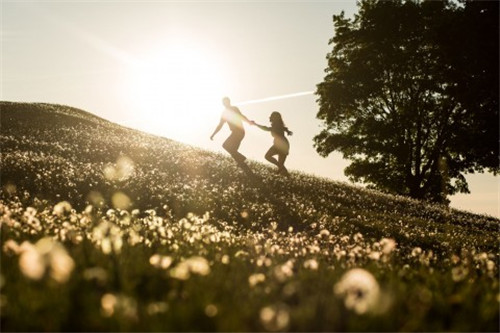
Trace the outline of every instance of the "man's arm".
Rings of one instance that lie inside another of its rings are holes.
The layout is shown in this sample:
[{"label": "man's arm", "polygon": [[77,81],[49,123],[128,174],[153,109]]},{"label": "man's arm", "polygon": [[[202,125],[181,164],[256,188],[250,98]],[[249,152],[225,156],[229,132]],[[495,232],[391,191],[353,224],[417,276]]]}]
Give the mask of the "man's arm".
[{"label": "man's arm", "polygon": [[239,109],[240,108],[235,107],[235,108],[238,112],[242,120],[243,120],[252,125],[254,125],[254,121],[253,120],[249,120],[245,115],[243,115]]},{"label": "man's arm", "polygon": [[213,138],[221,129],[225,122],[225,121],[222,117],[219,123],[215,129],[213,133],[210,137],[211,140],[213,140]]}]

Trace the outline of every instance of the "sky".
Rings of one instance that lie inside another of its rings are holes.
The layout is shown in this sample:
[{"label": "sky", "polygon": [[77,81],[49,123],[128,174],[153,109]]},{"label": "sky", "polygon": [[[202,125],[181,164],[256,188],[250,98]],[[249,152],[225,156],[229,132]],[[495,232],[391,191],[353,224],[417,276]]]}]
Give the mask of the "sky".
[{"label": "sky", "polygon": [[[315,89],[325,76],[326,57],[333,47],[328,43],[334,34],[332,16],[343,11],[350,17],[357,11],[356,1],[155,1],[58,0],[48,1],[2,0],[0,4],[1,25],[0,56],[1,68],[0,99],[6,101],[57,103],[77,107],[114,122],[210,150],[223,152],[221,145],[229,133],[227,127],[218,133],[212,142],[209,138],[219,120],[222,110],[221,97],[228,96],[249,119],[268,126],[271,111],[280,111],[287,126],[295,133],[290,137],[291,151],[286,163],[289,170],[296,170],[342,182],[349,182],[342,171],[349,163],[336,152],[325,158],[318,156],[313,146],[313,137],[321,131],[321,123],[316,118],[318,107]],[[499,178],[488,174],[467,175],[471,193],[451,196],[451,207],[499,217]],[[255,127],[247,126],[246,136],[239,150],[249,158],[265,163],[264,154],[272,143],[271,136]]]}]

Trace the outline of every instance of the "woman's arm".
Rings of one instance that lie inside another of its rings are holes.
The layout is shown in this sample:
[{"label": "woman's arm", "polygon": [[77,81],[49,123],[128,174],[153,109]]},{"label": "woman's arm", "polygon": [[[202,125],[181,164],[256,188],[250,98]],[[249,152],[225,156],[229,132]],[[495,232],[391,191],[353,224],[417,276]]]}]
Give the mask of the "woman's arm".
[{"label": "woman's arm", "polygon": [[271,127],[263,126],[265,125],[260,125],[256,123],[255,122],[255,126],[256,126],[261,129],[265,131],[271,131]]}]

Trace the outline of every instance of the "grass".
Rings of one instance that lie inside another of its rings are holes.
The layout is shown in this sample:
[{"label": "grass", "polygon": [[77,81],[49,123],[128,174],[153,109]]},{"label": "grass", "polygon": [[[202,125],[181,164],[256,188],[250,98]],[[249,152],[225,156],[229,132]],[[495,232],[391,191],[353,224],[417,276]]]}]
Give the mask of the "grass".
[{"label": "grass", "polygon": [[278,176],[271,167],[253,161],[248,164],[257,177],[247,177],[227,155],[214,153],[116,125],[83,111],[60,105],[1,102],[1,178],[0,217],[1,233],[0,318],[3,331],[499,331],[499,220],[365,189],[292,171],[289,179]]}]

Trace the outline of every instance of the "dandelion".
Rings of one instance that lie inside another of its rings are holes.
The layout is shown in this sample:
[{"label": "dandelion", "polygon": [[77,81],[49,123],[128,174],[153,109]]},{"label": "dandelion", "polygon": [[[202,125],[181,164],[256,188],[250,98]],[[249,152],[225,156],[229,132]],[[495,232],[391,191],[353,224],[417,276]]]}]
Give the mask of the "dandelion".
[{"label": "dandelion", "polygon": [[170,276],[176,279],[181,280],[188,280],[190,277],[190,271],[188,265],[186,265],[183,261],[176,266],[170,270]]},{"label": "dandelion", "polygon": [[51,270],[50,274],[52,278],[56,281],[60,283],[66,282],[69,278],[74,267],[74,262],[72,258],[68,255],[63,247],[59,245],[55,245],[53,249],[50,256],[51,256],[50,264]]},{"label": "dandelion", "polygon": [[253,287],[258,284],[265,281],[266,278],[264,274],[260,273],[255,273],[257,274],[252,274],[248,279],[250,287]]},{"label": "dandelion", "polygon": [[130,199],[127,195],[122,192],[118,191],[119,192],[114,193],[111,200],[113,205],[116,209],[121,209],[125,210],[129,208],[132,204],[131,200]]},{"label": "dandelion", "polygon": [[230,260],[230,257],[227,255],[223,255],[221,259],[221,262],[226,265],[229,264]]},{"label": "dandelion", "polygon": [[382,248],[382,253],[386,255],[389,255],[395,249],[397,244],[395,241],[395,240],[388,238],[383,238],[380,240],[380,244]]},{"label": "dandelion", "polygon": [[210,267],[208,261],[204,258],[199,256],[195,256],[181,262],[170,270],[170,276],[177,279],[182,280],[186,280],[190,278],[191,273],[203,276],[209,275],[210,271]]},{"label": "dandelion", "polygon": [[7,255],[19,254],[20,250],[20,247],[17,242],[11,239],[8,239],[4,244],[3,249],[4,253],[9,254]]},{"label": "dandelion", "polygon": [[356,243],[361,242],[362,242],[364,238],[362,234],[360,233],[356,233],[354,236],[354,240]]},{"label": "dandelion", "polygon": [[208,304],[205,308],[205,314],[209,317],[215,317],[218,313],[218,307],[213,304]]},{"label": "dandelion", "polygon": [[359,314],[364,314],[373,310],[379,301],[380,289],[378,283],[371,273],[361,268],[355,268],[345,273],[339,282],[334,287],[334,291],[336,295],[344,298],[344,303],[347,308]]},{"label": "dandelion", "polygon": [[367,256],[371,259],[376,261],[380,260],[381,256],[381,253],[377,251],[374,251],[372,252]]},{"label": "dandelion", "polygon": [[100,267],[93,267],[87,269],[83,272],[83,276],[85,280],[90,280],[88,281],[94,280],[98,282],[99,284],[103,285],[107,281],[108,275],[105,269],[104,269]]},{"label": "dandelion", "polygon": [[114,314],[116,305],[117,303],[117,299],[115,295],[109,293],[102,295],[101,302],[101,308],[103,316],[107,317],[111,317]]},{"label": "dandelion", "polygon": [[109,293],[107,293],[102,296],[101,301],[101,314],[105,317],[110,317],[114,315],[121,315],[126,319],[135,321],[138,319],[137,314],[137,305],[136,301],[132,298],[124,295],[116,295]]},{"label": "dandelion", "polygon": [[62,216],[65,214],[70,212],[72,208],[71,204],[67,201],[62,201],[55,205],[53,209],[53,214],[58,216]]},{"label": "dandelion", "polygon": [[112,164],[110,163],[106,165],[103,169],[103,174],[106,179],[112,181],[118,180],[119,181],[123,181],[129,178],[133,175],[134,171],[134,165],[133,161],[129,158],[125,156],[120,156],[117,160],[116,164]]},{"label": "dandelion", "polygon": [[469,272],[467,268],[462,266],[457,266],[459,267],[454,267],[451,271],[453,281],[458,282],[463,280],[468,276]]},{"label": "dandelion", "polygon": [[284,264],[276,267],[274,270],[275,277],[281,282],[282,282],[294,275],[293,274],[293,266],[294,264],[293,260],[289,260]]},{"label": "dandelion", "polygon": [[330,232],[326,229],[322,229],[317,236],[319,238],[323,237],[327,238],[330,234]]},{"label": "dandelion", "polygon": [[420,255],[421,253],[422,255],[422,249],[420,247],[416,247],[412,249],[411,255],[412,257],[416,257]]},{"label": "dandelion", "polygon": [[19,266],[22,273],[27,277],[34,280],[40,280],[45,273],[45,263],[42,256],[38,252],[34,245],[26,241],[21,244],[21,255],[19,259]]},{"label": "dandelion", "polygon": [[164,313],[168,310],[168,304],[165,302],[153,302],[147,305],[147,313],[150,315],[154,315]]},{"label": "dandelion", "polygon": [[157,268],[166,269],[171,265],[173,261],[171,257],[167,256],[162,256],[158,254],[153,254],[155,255],[151,256],[149,260],[150,264]]},{"label": "dandelion", "polygon": [[185,261],[185,262],[189,267],[189,268],[192,273],[204,276],[209,274],[210,272],[210,267],[208,262],[205,258],[198,256],[194,256],[196,257],[192,257]]},{"label": "dandelion", "polygon": [[286,305],[280,303],[276,305],[271,306],[267,306],[261,309],[260,314],[260,321],[264,328],[269,331],[283,331],[287,329],[289,325],[290,320],[290,316],[288,308]]},{"label": "dandelion", "polygon": [[48,269],[51,277],[57,282],[64,283],[68,280],[75,265],[73,260],[67,253],[63,246],[47,237],[41,239],[34,245],[26,241],[22,243],[20,249],[21,255],[19,259],[19,265],[23,274],[30,279],[37,280],[41,279],[45,274]]},{"label": "dandelion", "polygon": [[305,269],[317,270],[319,266],[319,265],[316,259],[309,259],[305,261],[303,265]]}]

